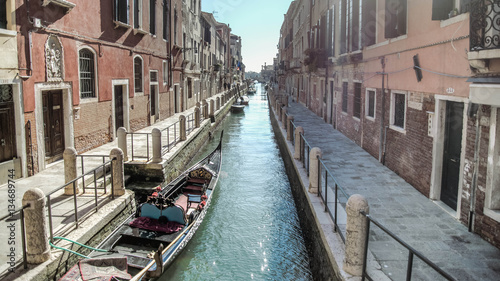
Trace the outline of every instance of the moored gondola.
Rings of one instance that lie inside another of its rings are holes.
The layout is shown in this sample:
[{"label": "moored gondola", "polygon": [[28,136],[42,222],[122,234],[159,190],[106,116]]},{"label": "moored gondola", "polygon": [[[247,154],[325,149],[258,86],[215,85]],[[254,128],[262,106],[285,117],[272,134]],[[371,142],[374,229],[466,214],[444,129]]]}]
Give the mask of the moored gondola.
[{"label": "moored gondola", "polygon": [[192,238],[205,217],[217,184],[221,165],[222,133],[219,144],[214,150],[203,159],[184,172],[174,180],[163,186],[159,186],[156,191],[138,206],[136,214],[129,217],[109,236],[89,255],[89,259],[82,260],[59,280],[83,280],[87,277],[97,278],[142,280],[159,277]]}]

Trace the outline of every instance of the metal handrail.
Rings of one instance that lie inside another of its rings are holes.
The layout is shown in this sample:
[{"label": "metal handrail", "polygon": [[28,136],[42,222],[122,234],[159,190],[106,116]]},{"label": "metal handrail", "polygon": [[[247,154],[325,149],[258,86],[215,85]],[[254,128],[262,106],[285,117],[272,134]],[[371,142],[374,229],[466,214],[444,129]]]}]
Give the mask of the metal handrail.
[{"label": "metal handrail", "polygon": [[[108,164],[112,172],[113,168],[113,163],[116,159],[116,157],[100,165],[94,169],[86,173],[81,175],[76,178],[53,190],[46,195],[47,203],[47,207],[49,223],[50,241],[53,243],[54,232],[52,218],[52,210],[51,195],[65,188],[71,184],[73,189],[74,213],[74,217],[75,221],[74,223],[77,229],[79,226],[78,208],[77,199],[77,195],[76,188],[78,180],[82,179],[83,182],[85,176],[93,174],[95,179],[96,170],[101,169],[105,169]],[[95,205],[93,209],[97,212],[99,206],[98,203],[97,189],[95,189],[94,195],[95,201]],[[113,173],[111,172],[111,198],[114,199],[114,186]]]},{"label": "metal handrail", "polygon": [[28,268],[27,259],[26,239],[25,226],[24,214],[24,210],[31,207],[31,203],[28,203],[24,205],[19,209],[12,211],[9,212],[9,214],[5,215],[0,218],[0,221],[5,221],[10,218],[14,216],[18,213],[20,214],[21,230],[21,240],[22,244],[23,260],[23,268],[26,269]]},{"label": "metal handrail", "polygon": [[[161,130],[163,134],[164,131],[168,132],[167,133],[167,144],[162,146],[162,155],[166,154],[166,153],[170,152],[171,147],[175,147],[178,142],[178,141],[180,138],[180,133],[178,136],[177,131],[177,124],[180,124],[180,121],[176,121],[176,122],[165,128]],[[173,127],[173,137],[174,137],[173,141],[170,141],[171,134],[170,132]]]},{"label": "metal handrail", "polygon": [[[104,164],[105,163],[107,158],[109,158],[109,155],[84,155],[80,154],[82,155],[76,155],[76,157],[80,157],[81,161],[81,173],[82,175],[85,174],[85,168],[84,159],[87,158],[101,158],[102,160],[102,164]],[[103,188],[98,188],[96,184],[96,175],[94,175],[94,188],[97,189],[104,189],[105,194],[107,192],[105,184]],[[82,184],[83,190],[84,194],[85,193],[87,185],[86,186],[85,181],[84,179]],[[103,174],[104,180],[105,182],[106,180],[107,173],[106,170],[103,170],[104,176]],[[99,178],[101,178],[100,175]]]},{"label": "metal handrail", "polygon": [[[149,141],[151,133],[145,133],[131,132],[127,132],[127,135],[131,135],[131,152],[132,162],[136,158],[146,159],[146,161],[150,161],[152,159],[152,155],[150,158],[150,146]],[[134,136],[137,135],[146,135],[146,148],[147,152],[145,153],[148,155],[144,156],[140,156],[142,155],[137,156],[135,155],[134,150]]]},{"label": "metal handrail", "polygon": [[367,218],[366,226],[367,230],[367,234],[365,240],[365,248],[363,268],[362,279],[363,281],[367,277],[371,279],[368,275],[366,271],[367,256],[367,252],[369,240],[370,227],[371,223],[375,224],[377,226],[409,251],[408,261],[407,266],[407,274],[406,279],[407,281],[411,280],[411,276],[413,267],[413,257],[416,256],[428,265],[443,277],[449,280],[457,280],[427,258],[422,254],[405,242],[396,235],[381,224],[364,211],[359,212]]}]

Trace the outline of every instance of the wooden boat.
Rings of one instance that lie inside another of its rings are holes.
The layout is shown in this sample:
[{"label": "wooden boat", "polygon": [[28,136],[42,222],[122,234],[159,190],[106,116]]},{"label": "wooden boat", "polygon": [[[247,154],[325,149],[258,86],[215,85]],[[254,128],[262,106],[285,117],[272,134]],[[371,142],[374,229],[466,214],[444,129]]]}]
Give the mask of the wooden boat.
[{"label": "wooden boat", "polygon": [[[211,202],[218,181],[221,163],[222,132],[219,144],[210,154],[187,170],[174,180],[166,185],[157,187],[156,191],[143,203],[138,206],[136,214],[132,215],[98,246],[99,251],[94,251],[88,256],[96,262],[122,259],[126,258],[125,270],[128,266],[128,273],[135,277],[131,280],[142,280],[142,278],[154,278],[160,276],[191,239],[204,219]],[[81,262],[72,268],[61,280],[84,280],[74,277],[82,271]],[[92,269],[91,272],[98,272],[98,269]],[[111,277],[107,275],[103,277]]]},{"label": "wooden boat", "polygon": [[247,95],[252,95],[256,93],[256,89],[252,86],[247,90]]},{"label": "wooden boat", "polygon": [[238,97],[238,101],[237,101],[233,104],[231,106],[231,112],[235,113],[239,113],[244,112],[245,105],[244,105],[239,102],[239,98]]},{"label": "wooden boat", "polygon": [[247,105],[249,104],[249,100],[248,96],[241,96],[239,99],[239,104],[243,105]]}]

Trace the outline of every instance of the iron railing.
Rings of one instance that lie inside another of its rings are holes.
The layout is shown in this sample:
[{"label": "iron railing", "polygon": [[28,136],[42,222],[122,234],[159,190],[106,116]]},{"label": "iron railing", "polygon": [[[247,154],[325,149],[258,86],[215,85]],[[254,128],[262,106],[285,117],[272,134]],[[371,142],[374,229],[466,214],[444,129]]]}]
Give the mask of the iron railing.
[{"label": "iron railing", "polygon": [[27,260],[26,239],[25,225],[24,214],[24,210],[31,207],[31,203],[26,203],[28,204],[24,205],[19,209],[11,211],[9,211],[9,214],[5,215],[0,218],[0,222],[7,222],[11,220],[18,214],[20,215],[21,233],[21,245],[23,256],[23,268],[26,269],[28,268]]},{"label": "iron railing", "polygon": [[[95,184],[90,189],[103,189],[105,194],[107,191],[106,187],[106,183],[111,176],[111,170],[104,169],[97,172],[94,168],[94,173],[89,175],[91,176],[86,179],[83,177],[82,182],[83,193],[85,193],[89,185],[93,182]],[[106,159],[108,159],[110,155],[76,155],[77,158],[80,158],[81,175],[85,175],[85,159],[92,159],[101,158],[102,160],[101,166],[106,163]],[[96,181],[101,179],[102,178],[104,183],[100,188]],[[92,164],[87,163],[87,167]],[[90,183],[86,182],[90,181]],[[109,176],[108,174],[109,171]]]},{"label": "iron railing", "polygon": [[[152,148],[152,145],[150,145],[150,137],[151,133],[139,133],[127,132],[127,135],[130,135],[131,145],[131,157],[133,162],[136,158],[139,159],[146,159],[147,162],[151,160],[152,158],[152,153],[150,153],[150,149]],[[146,151],[144,156],[144,152],[136,152],[134,148],[134,139],[139,139],[143,141],[144,139],[144,135],[146,139]]]},{"label": "iron railing", "polygon": [[371,223],[372,223],[379,227],[383,231],[400,244],[408,250],[408,256],[407,269],[406,280],[409,281],[412,279],[413,264],[414,256],[416,256],[447,280],[457,280],[453,277],[427,258],[422,254],[406,243],[396,235],[381,224],[376,220],[369,215],[362,211],[361,210],[361,214],[367,218],[366,223],[366,230],[368,234],[365,239],[365,247],[362,278],[363,281],[367,278],[370,280],[374,280],[369,277],[366,271],[367,258],[368,254],[369,236]]},{"label": "iron railing", "polygon": [[178,132],[180,129],[180,120],[161,130],[162,134],[162,140],[164,136],[166,133],[166,140],[167,140],[166,144],[162,144],[162,155],[164,155],[169,152],[170,152],[171,148],[176,146],[175,145],[180,141],[180,132]]},{"label": "iron railing", "polygon": [[[77,189],[78,181],[85,179],[85,176],[94,175],[94,181],[96,178],[95,176],[97,171],[102,170],[106,170],[108,167],[112,172],[113,168],[113,162],[116,161],[116,157],[110,160],[87,172],[83,174],[63,185],[55,189],[46,195],[47,203],[47,207],[49,226],[50,239],[53,244],[54,240],[53,239],[54,235],[53,214],[53,210],[52,195],[69,186],[73,187],[72,188],[72,194],[74,206],[74,222],[58,230],[60,234],[64,229],[73,225],[74,224],[77,229],[79,226],[79,221],[83,218],[93,210],[97,212],[99,208],[98,196],[97,189],[94,189],[94,206],[84,214],[81,216],[79,216],[78,202],[78,194]],[[110,173],[111,177],[111,198],[114,199],[114,191],[113,172]]]},{"label": "iron railing", "polygon": [[500,13],[500,0],[477,0],[469,3],[468,9],[470,9],[470,51],[476,51],[488,49],[496,49],[500,48],[500,22],[497,17]]}]

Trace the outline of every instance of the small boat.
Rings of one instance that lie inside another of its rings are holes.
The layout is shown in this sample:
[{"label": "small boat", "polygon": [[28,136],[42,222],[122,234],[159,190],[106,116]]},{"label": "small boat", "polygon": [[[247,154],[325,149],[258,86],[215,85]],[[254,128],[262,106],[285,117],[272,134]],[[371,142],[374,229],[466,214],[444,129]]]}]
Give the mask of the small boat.
[{"label": "small boat", "polygon": [[[216,149],[172,181],[164,186],[158,186],[155,192],[144,202],[138,206],[136,213],[128,218],[89,255],[90,259],[82,260],[59,280],[84,280],[84,278],[78,279],[78,275],[90,274],[92,278],[110,278],[114,276],[127,279],[140,280],[159,277],[191,239],[204,219],[213,196],[219,176],[221,164],[222,132],[220,140]],[[102,276],[96,276],[96,272],[104,272]],[[96,266],[90,268],[89,263]],[[100,270],[98,266],[105,269]]]},{"label": "small boat", "polygon": [[245,105],[241,104],[238,102],[236,103],[235,103],[231,106],[231,110],[233,113],[237,113],[244,112]]},{"label": "small boat", "polygon": [[247,105],[249,104],[249,100],[248,96],[242,96],[237,100],[239,100],[239,104],[243,105]]},{"label": "small boat", "polygon": [[256,93],[256,89],[252,86],[247,90],[247,95],[252,95]]}]

